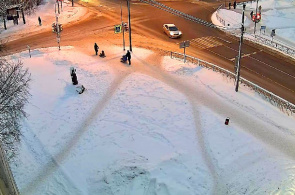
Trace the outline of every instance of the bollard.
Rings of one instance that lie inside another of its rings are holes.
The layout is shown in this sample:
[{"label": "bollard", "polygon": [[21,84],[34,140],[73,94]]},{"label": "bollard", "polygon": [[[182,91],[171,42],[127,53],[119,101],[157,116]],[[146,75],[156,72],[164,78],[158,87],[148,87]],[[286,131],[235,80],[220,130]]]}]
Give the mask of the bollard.
[{"label": "bollard", "polygon": [[229,123],[229,119],[231,118],[227,117],[225,120],[225,125],[228,125]]}]

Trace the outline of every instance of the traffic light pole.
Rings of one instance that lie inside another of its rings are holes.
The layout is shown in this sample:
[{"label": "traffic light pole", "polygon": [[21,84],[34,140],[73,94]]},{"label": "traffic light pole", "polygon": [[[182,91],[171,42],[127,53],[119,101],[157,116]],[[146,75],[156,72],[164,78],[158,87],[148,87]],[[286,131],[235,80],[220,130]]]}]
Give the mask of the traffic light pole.
[{"label": "traffic light pole", "polygon": [[257,2],[256,6],[256,10],[255,21],[254,31],[254,35],[255,35],[257,22],[257,14],[258,4],[258,0],[255,2]]},{"label": "traffic light pole", "polygon": [[123,51],[125,51],[125,38],[124,37],[125,27],[122,20],[122,0],[121,1],[121,21],[122,29],[123,33],[122,31],[123,35]]},{"label": "traffic light pole", "polygon": [[130,0],[127,0],[128,13],[128,17],[129,29],[128,28],[129,32],[129,36],[130,50],[132,53],[132,46],[131,33],[131,29],[130,14]]},{"label": "traffic light pole", "polygon": [[238,92],[239,85],[240,75],[241,54],[243,40],[244,28],[244,15],[246,4],[243,4],[242,22],[241,33],[240,41],[239,46],[238,62],[237,66],[236,77],[235,81],[236,83],[235,91]]}]

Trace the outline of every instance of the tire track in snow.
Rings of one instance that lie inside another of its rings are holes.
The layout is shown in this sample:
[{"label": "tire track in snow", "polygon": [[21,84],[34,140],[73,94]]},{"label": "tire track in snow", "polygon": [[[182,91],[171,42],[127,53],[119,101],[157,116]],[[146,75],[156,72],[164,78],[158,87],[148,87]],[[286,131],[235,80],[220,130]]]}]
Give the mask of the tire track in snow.
[{"label": "tire track in snow", "polygon": [[[220,116],[231,116],[234,121],[234,125],[244,131],[250,134],[265,144],[295,160],[295,137],[287,133],[288,132],[279,131],[276,126],[269,121],[253,114],[244,108],[239,108],[232,102],[228,102],[224,99],[216,98],[216,95],[212,95],[212,89],[208,88],[204,89],[194,86],[182,79],[162,69],[160,60],[155,61],[156,54],[151,55],[155,55],[152,59],[152,62],[146,62],[146,59],[136,58],[145,66],[139,65],[136,70],[142,73],[150,76],[165,83],[171,87],[177,90],[187,97],[193,106],[193,102],[198,102],[198,104],[206,107]],[[214,194],[225,194],[226,187],[224,184],[222,179],[224,174],[231,175],[218,170],[217,169],[208,153],[206,153],[205,160],[207,159],[209,164],[207,164],[212,173],[215,178]],[[196,123],[198,121],[198,117],[194,115]]]},{"label": "tire track in snow", "polygon": [[[220,184],[222,180],[219,176],[217,165],[214,161],[207,146],[206,139],[203,132],[200,118],[200,114],[198,110],[199,105],[196,99],[198,96],[192,95],[191,91],[195,91],[194,89],[189,87],[184,83],[180,80],[158,67],[158,65],[161,65],[163,57],[158,58],[154,58],[154,54],[149,55],[144,61],[138,58],[137,59],[146,66],[137,66],[134,68],[136,72],[138,71],[142,73],[152,77],[164,83],[183,94],[188,100],[192,108],[194,121],[195,125],[195,129],[197,134],[197,137],[202,156],[208,168],[213,180],[212,194],[218,194]],[[150,59],[148,58],[152,59],[152,63],[145,62]]]},{"label": "tire track in snow", "polygon": [[67,158],[71,151],[77,144],[80,139],[83,135],[88,129],[89,127],[99,114],[103,111],[107,104],[111,99],[111,98],[115,93],[120,85],[123,81],[130,73],[130,71],[126,71],[123,73],[119,74],[117,78],[114,80],[104,96],[102,98],[95,106],[92,110],[92,111],[89,115],[74,132],[76,132],[75,133],[71,139],[65,143],[65,147],[58,153],[46,164],[43,167],[45,168],[39,174],[39,175],[32,180],[28,185],[23,188],[23,191],[27,193],[28,194],[32,194],[37,187],[46,180],[47,177],[52,173],[59,169],[59,165]]},{"label": "tire track in snow", "polygon": [[[31,128],[30,127],[26,120],[25,119],[23,123],[27,130],[27,133],[25,133],[31,135],[27,137],[29,137],[33,138],[33,140],[31,139],[29,140],[25,137],[23,137],[24,143],[27,147],[27,149],[31,151],[32,156],[33,156],[35,161],[41,166],[47,161],[51,162],[54,166],[58,166],[57,162],[56,161],[50,153],[38,138]],[[60,170],[60,175],[66,179],[72,187],[78,191],[80,191],[79,190],[76,185],[72,182],[71,178],[67,176],[67,174],[63,172],[65,171]],[[28,194],[26,190],[23,190],[22,188],[20,189],[19,189],[22,194]],[[40,167],[34,167],[38,170],[40,170]],[[38,149],[35,149],[36,144],[38,147]]]}]

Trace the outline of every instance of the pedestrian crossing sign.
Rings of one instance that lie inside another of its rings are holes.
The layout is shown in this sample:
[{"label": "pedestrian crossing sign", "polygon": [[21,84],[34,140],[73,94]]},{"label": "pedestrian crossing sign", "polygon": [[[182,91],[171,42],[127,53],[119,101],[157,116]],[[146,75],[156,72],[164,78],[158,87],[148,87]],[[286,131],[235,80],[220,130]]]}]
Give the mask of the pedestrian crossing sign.
[{"label": "pedestrian crossing sign", "polygon": [[122,27],[121,25],[115,25],[115,31],[116,35],[117,33],[121,33]]}]

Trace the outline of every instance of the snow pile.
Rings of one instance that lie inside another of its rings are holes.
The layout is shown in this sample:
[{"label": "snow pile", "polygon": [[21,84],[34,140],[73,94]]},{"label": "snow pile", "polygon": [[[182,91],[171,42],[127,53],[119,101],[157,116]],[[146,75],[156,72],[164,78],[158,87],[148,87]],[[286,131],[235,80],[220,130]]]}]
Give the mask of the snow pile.
[{"label": "snow pile", "polygon": [[[235,194],[250,193],[265,194],[294,192],[294,135],[295,117],[289,117],[259,98],[256,94],[242,86],[239,93],[234,92],[232,82],[214,72],[166,57],[162,58],[151,52],[143,49],[133,48],[131,67],[118,62],[123,53],[119,47],[105,47],[107,58],[93,57],[74,51],[70,46],[59,51],[55,48],[36,50],[32,51],[32,58],[25,52],[10,57],[12,60],[21,57],[25,65],[30,68],[33,79],[31,86],[32,98],[26,109],[30,116],[23,123],[23,136],[18,157],[11,165],[21,194],[131,194],[161,195],[194,194]],[[76,87],[72,85],[69,68],[76,67],[79,84],[86,86],[86,91],[80,95],[76,92]],[[224,125],[225,117],[231,117],[229,126]],[[156,59],[161,65],[152,63]]]},{"label": "snow pile", "polygon": [[[219,9],[216,14],[217,14],[225,21],[226,27],[231,28],[238,29],[236,28],[241,28],[242,14],[236,12],[231,10],[223,9]],[[249,21],[245,16],[244,21],[245,26],[247,26],[251,23]],[[220,26],[221,25],[223,25],[218,21],[213,20],[215,21],[213,22],[218,22]]]}]

